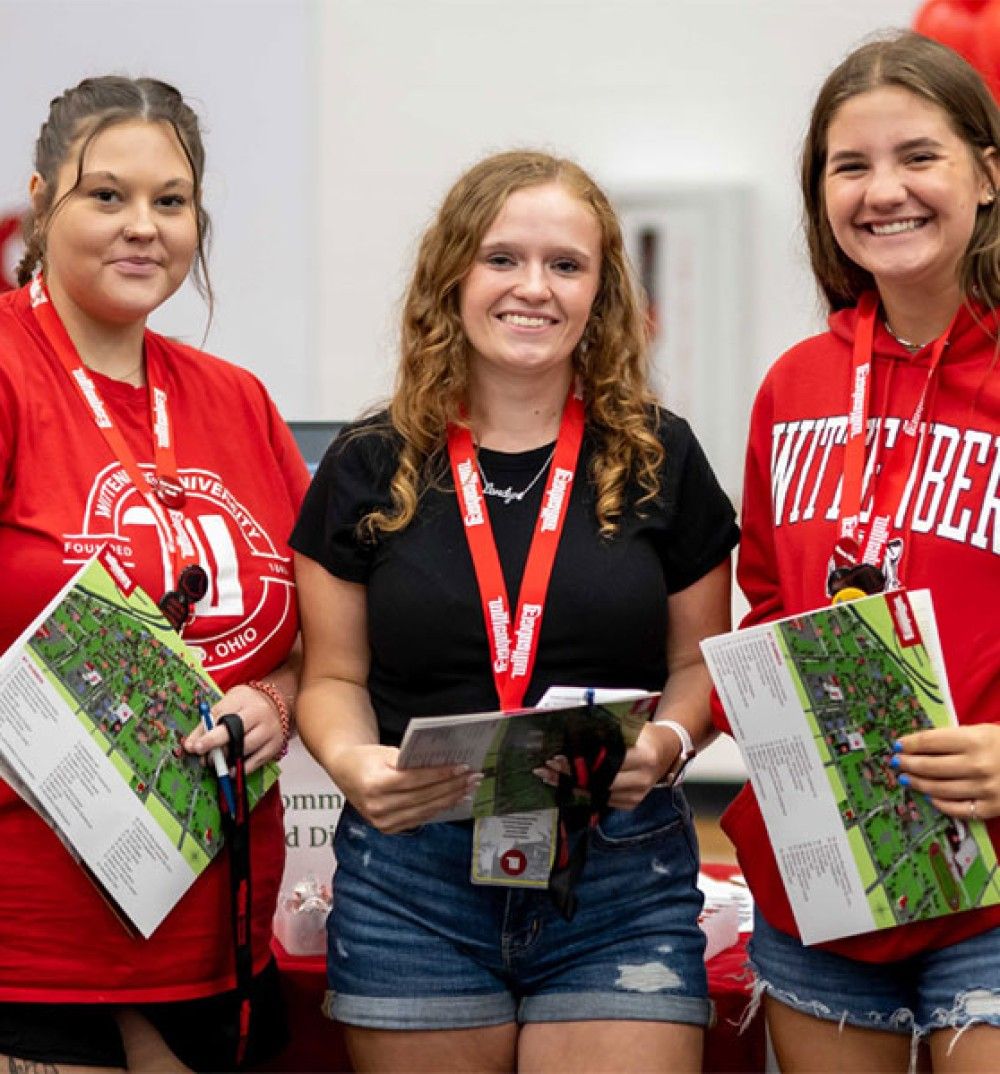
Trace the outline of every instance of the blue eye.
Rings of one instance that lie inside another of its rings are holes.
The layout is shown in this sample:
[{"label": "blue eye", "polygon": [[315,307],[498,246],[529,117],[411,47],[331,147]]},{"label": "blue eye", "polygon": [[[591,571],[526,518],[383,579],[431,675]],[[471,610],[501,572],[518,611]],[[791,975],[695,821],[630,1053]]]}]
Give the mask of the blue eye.
[{"label": "blue eye", "polygon": [[561,273],[568,274],[573,274],[580,271],[580,265],[572,259],[564,258],[552,263],[555,270]]},{"label": "blue eye", "polygon": [[499,268],[504,268],[511,267],[515,264],[514,260],[510,255],[499,253],[494,253],[487,256],[486,263],[491,266]]}]

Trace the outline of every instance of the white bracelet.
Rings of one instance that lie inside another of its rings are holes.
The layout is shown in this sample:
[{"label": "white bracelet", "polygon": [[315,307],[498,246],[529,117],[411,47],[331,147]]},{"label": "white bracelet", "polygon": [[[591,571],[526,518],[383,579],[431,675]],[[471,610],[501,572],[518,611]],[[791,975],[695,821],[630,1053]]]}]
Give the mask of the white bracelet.
[{"label": "white bracelet", "polygon": [[659,719],[652,721],[654,725],[666,727],[672,730],[678,737],[682,747],[661,780],[657,785],[671,787],[676,785],[682,781],[684,772],[690,760],[694,758],[697,752],[688,729],[676,721],[669,719]]}]

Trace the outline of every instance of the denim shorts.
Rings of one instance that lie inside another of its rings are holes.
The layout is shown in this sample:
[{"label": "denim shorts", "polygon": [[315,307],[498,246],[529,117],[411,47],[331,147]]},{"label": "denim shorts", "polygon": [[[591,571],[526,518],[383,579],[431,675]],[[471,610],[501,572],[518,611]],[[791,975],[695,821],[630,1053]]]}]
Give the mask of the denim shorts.
[{"label": "denim shorts", "polygon": [[472,822],[430,824],[390,837],[369,826],[351,807],[346,807],[335,837],[334,906],[329,918],[327,1015],[345,1023],[372,1028],[424,1030],[469,1028],[512,1022],[547,1022],[611,1019],[709,1024],[712,1016],[704,964],[704,937],[696,922],[703,900],[696,886],[698,856],[689,810],[680,790],[656,789],[633,811],[611,811],[591,833],[587,863],[575,889],[579,907],[570,923],[561,916],[547,891],[473,885],[469,880]]},{"label": "denim shorts", "polygon": [[822,949],[803,945],[799,940],[773,928],[757,910],[749,949],[752,966],[757,976],[756,997],[763,991],[778,1001],[812,1017],[858,1027],[909,1035],[914,1043],[937,1029],[961,1029],[974,1024],[1000,1026],[1000,926],[952,945],[893,962],[869,963],[841,956]]}]

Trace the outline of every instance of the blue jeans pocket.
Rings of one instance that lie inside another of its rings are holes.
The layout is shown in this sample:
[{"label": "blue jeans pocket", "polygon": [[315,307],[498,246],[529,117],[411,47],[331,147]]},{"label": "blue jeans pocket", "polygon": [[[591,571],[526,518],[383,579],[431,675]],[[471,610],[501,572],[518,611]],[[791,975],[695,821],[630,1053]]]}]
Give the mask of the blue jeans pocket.
[{"label": "blue jeans pocket", "polygon": [[673,788],[655,788],[632,810],[612,810],[601,819],[592,834],[594,845],[610,850],[636,848],[680,833],[690,824],[690,811],[681,792]]}]

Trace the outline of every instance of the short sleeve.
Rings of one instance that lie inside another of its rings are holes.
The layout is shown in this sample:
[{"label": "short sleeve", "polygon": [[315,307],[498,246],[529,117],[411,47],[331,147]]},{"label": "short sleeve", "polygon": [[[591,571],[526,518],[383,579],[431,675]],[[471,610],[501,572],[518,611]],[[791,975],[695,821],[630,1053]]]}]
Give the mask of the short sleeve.
[{"label": "short sleeve", "polygon": [[8,360],[7,350],[13,350],[13,344],[0,335],[0,347],[6,352],[0,355],[0,503],[4,502],[12,493],[15,479],[15,453],[19,433],[18,426],[20,415],[19,399],[25,399],[25,389],[23,383],[15,383],[15,377],[17,372],[16,363]]},{"label": "short sleeve", "polygon": [[378,544],[359,533],[359,522],[372,511],[391,507],[390,483],[398,462],[398,450],[384,415],[382,421],[375,420],[346,426],[328,449],[306,494],[290,543],[294,550],[320,564],[333,575],[346,581],[367,583]]},{"label": "short sleeve", "polygon": [[268,442],[283,479],[293,511],[298,511],[309,484],[309,473],[293,435],[263,383],[252,374],[246,373],[257,390],[264,405]]},{"label": "short sleeve", "polygon": [[730,554],[739,541],[739,530],[733,505],[721,487],[701,446],[686,420],[664,411],[661,420],[661,433],[666,453],[662,491],[668,526],[661,552],[668,589],[672,593],[681,591],[710,572]]}]

